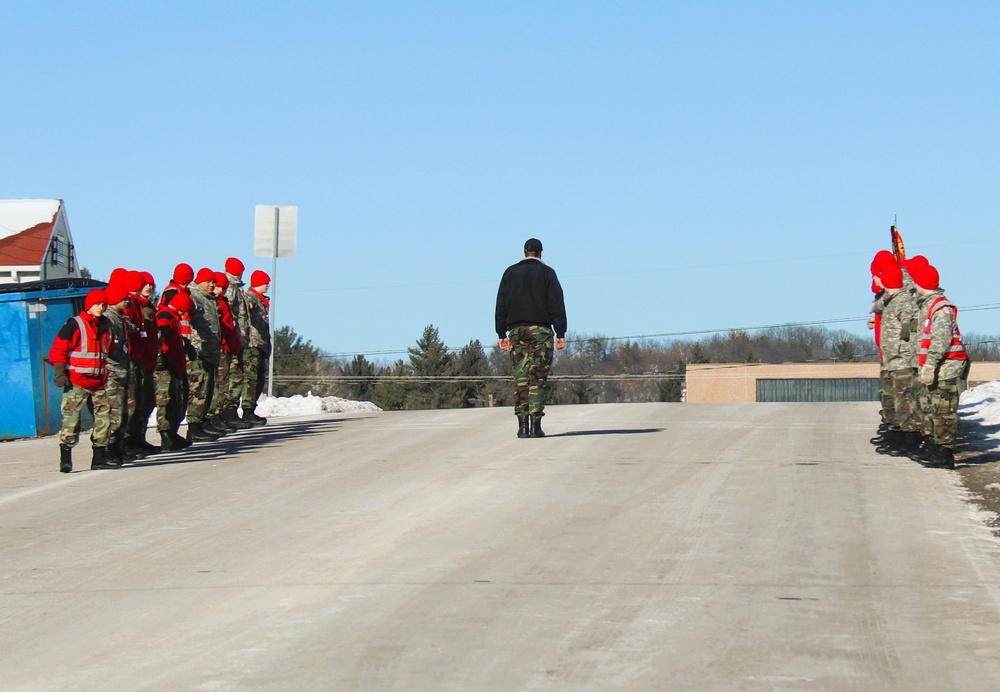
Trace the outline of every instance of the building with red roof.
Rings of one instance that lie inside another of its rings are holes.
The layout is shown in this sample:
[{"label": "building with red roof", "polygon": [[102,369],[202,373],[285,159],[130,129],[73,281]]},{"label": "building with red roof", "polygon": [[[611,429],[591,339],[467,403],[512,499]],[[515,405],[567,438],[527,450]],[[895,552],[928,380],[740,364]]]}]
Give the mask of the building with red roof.
[{"label": "building with red roof", "polygon": [[62,200],[40,199],[20,199],[16,200],[0,200],[0,284],[19,283],[80,276],[79,268],[64,206]]}]

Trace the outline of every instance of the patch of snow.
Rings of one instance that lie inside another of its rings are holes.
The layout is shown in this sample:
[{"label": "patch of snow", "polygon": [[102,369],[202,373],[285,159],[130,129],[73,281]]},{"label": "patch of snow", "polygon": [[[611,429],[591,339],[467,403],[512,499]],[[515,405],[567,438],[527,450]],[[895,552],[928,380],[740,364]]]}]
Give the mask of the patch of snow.
[{"label": "patch of snow", "polygon": [[355,401],[334,397],[319,397],[313,396],[310,391],[306,396],[296,395],[289,397],[264,397],[257,402],[256,414],[266,418],[277,417],[285,417],[326,413],[363,412],[381,412],[380,408],[371,402]]}]

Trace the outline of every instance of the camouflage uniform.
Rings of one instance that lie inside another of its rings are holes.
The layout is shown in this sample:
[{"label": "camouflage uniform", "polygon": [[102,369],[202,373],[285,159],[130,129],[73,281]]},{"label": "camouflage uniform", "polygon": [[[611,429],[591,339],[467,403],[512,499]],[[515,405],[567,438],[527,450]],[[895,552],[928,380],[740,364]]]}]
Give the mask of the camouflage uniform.
[{"label": "camouflage uniform", "polygon": [[[230,282],[225,294],[231,308],[235,325],[240,338],[241,345],[248,345],[250,341],[250,319],[249,308],[242,278],[227,272],[226,275]],[[244,357],[242,352],[234,356],[229,369],[228,384],[228,398],[223,408],[239,408],[241,400],[246,397],[246,385]]]},{"label": "camouflage uniform", "polygon": [[[919,412],[923,434],[936,444],[951,449],[957,437],[959,396],[968,361],[946,358],[945,354],[952,342],[955,326],[955,316],[951,309],[937,309],[932,316],[930,328],[930,343],[923,368],[930,368],[935,374],[935,380],[930,386],[919,383]],[[929,295],[920,297],[918,309],[921,320],[925,320],[931,305],[936,299],[944,296],[943,289],[938,288]],[[917,331],[917,338],[921,337],[922,331]]]},{"label": "camouflage uniform", "polygon": [[905,285],[891,294],[888,289],[884,297],[880,329],[880,344],[884,364],[892,383],[893,401],[891,406],[893,419],[889,429],[907,432],[919,432],[920,420],[916,412],[916,388],[915,383],[917,352],[916,320],[917,310],[913,289]]},{"label": "camouflage uniform", "polygon": [[254,412],[259,397],[263,391],[266,380],[267,360],[271,352],[270,329],[268,318],[269,305],[253,290],[245,292],[249,324],[249,348],[244,348],[245,395],[242,402],[243,411]]},{"label": "camouflage uniform", "polygon": [[110,407],[106,389],[91,390],[74,385],[65,390],[61,401],[62,426],[59,436],[59,444],[69,447],[77,446],[79,439],[81,410],[86,405],[94,417],[94,426],[90,437],[94,447],[107,447],[110,439]]},{"label": "camouflage uniform", "polygon": [[514,409],[517,416],[528,415],[544,416],[544,389],[553,359],[553,332],[551,328],[533,325],[512,328],[509,333],[509,338],[511,347],[510,354],[514,370],[515,384]]},{"label": "camouflage uniform", "polygon": [[112,344],[107,363],[108,369],[108,379],[106,389],[110,413],[110,437],[112,444],[119,441],[123,436],[128,417],[127,406],[131,401],[133,414],[135,399],[127,397],[132,363],[127,349],[130,331],[134,331],[135,327],[119,312],[112,306],[103,314],[109,320]]},{"label": "camouflage uniform", "polygon": [[[879,397],[882,407],[882,421],[891,428],[895,421],[895,412],[892,379],[886,368],[880,345],[879,348],[880,367],[879,384]],[[872,305],[871,311],[881,318],[888,295],[886,290],[882,288]],[[881,335],[881,330],[878,335],[880,341]]]},{"label": "camouflage uniform", "polygon": [[189,394],[187,413],[188,423],[204,423],[212,404],[221,349],[221,332],[218,309],[214,295],[207,294],[197,283],[191,283],[190,287],[193,307],[190,312],[191,334],[190,342],[198,355],[190,361],[187,375]]}]

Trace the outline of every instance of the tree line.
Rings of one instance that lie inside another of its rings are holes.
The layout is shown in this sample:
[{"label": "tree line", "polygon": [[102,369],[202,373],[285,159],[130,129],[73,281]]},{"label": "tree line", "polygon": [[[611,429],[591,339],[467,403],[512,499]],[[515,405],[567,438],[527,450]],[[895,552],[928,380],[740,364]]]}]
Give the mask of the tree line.
[{"label": "tree line", "polygon": [[[546,400],[552,404],[654,402],[682,401],[685,370],[689,363],[875,362],[879,358],[871,336],[812,326],[788,326],[756,331],[735,330],[695,340],[636,340],[567,334],[567,347],[556,354]],[[331,358],[288,326],[277,329],[274,336],[274,395],[285,396],[311,394],[372,402],[384,410],[409,410],[513,405],[512,367],[509,355],[494,344],[487,349],[476,339],[455,350],[442,343],[437,327],[428,324],[406,357],[387,363],[373,362],[360,353],[349,360]],[[973,361],[1000,361],[1000,338],[969,334],[964,337]]]}]

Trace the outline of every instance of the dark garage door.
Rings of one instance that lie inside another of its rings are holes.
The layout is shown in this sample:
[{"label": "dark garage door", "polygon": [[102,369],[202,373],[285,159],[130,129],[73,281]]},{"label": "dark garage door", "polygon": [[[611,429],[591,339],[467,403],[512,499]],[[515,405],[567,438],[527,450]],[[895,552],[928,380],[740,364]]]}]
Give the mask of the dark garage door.
[{"label": "dark garage door", "polygon": [[879,401],[878,390],[879,382],[877,378],[844,378],[840,379],[757,379],[756,401],[761,402],[828,402],[851,401]]}]

